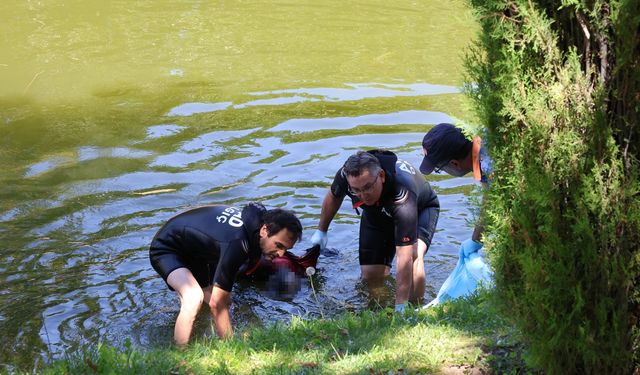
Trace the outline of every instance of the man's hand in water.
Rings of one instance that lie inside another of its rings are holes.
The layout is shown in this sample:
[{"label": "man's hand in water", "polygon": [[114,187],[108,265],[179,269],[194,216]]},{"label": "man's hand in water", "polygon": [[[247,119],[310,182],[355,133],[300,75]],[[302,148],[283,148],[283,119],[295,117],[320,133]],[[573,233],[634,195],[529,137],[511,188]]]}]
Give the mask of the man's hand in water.
[{"label": "man's hand in water", "polygon": [[318,229],[319,230],[316,230],[311,238],[311,243],[315,245],[319,245],[321,250],[325,249],[328,241],[328,237],[327,232],[322,231]]},{"label": "man's hand in water", "polygon": [[460,252],[465,256],[469,256],[469,255],[478,251],[483,247],[482,243],[480,243],[471,239],[467,239],[461,243]]}]

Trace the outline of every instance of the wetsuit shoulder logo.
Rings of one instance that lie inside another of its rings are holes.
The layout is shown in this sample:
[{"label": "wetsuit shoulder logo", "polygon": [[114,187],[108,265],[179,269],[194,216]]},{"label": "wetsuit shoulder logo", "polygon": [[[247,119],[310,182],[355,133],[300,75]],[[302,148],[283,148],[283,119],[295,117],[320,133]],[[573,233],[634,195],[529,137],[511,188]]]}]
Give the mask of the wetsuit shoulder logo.
[{"label": "wetsuit shoulder logo", "polygon": [[234,227],[240,227],[244,224],[241,218],[241,211],[237,208],[233,207],[229,207],[224,209],[224,210],[220,215],[215,218],[220,223],[226,223]]},{"label": "wetsuit shoulder logo", "polygon": [[415,168],[409,163],[403,160],[399,160],[398,159],[397,164],[399,164],[398,168],[403,171],[412,175],[415,175],[416,173]]},{"label": "wetsuit shoulder logo", "polygon": [[393,217],[392,216],[389,212],[388,213],[385,207],[382,207],[381,212],[385,214],[389,217]]}]

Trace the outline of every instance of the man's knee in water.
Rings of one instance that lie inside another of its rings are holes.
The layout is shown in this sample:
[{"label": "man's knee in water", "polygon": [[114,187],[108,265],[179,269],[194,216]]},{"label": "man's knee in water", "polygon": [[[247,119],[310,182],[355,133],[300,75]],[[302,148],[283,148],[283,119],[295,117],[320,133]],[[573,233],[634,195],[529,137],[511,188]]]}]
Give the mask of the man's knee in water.
[{"label": "man's knee in water", "polygon": [[388,266],[384,265],[361,265],[361,277],[363,281],[368,282],[377,282],[381,281],[390,274],[390,270]]}]

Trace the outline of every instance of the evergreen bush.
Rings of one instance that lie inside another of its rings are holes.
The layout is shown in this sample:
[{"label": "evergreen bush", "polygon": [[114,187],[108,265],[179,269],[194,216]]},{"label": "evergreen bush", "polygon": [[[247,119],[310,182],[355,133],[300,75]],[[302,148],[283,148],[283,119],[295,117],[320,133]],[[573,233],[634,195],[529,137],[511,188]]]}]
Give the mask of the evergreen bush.
[{"label": "evergreen bush", "polygon": [[486,127],[488,144],[495,168],[494,179],[487,196],[487,235],[485,240],[496,274],[496,287],[504,308],[514,319],[528,341],[531,359],[550,373],[632,373],[638,366],[638,334],[640,266],[640,185],[638,181],[640,143],[638,125],[640,102],[640,0],[568,0],[558,1],[512,0],[470,0],[478,15],[482,29],[478,40],[467,54],[468,92],[474,102],[481,124]]}]

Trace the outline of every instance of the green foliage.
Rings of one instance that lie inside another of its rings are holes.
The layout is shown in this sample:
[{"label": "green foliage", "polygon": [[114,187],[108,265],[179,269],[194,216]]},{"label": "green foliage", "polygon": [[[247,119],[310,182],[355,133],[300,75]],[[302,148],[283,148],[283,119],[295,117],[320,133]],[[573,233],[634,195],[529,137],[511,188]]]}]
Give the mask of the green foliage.
[{"label": "green foliage", "polygon": [[629,373],[638,365],[638,303],[640,219],[637,116],[639,107],[640,71],[639,1],[562,1],[561,6],[551,1],[471,0],[481,22],[482,32],[466,59],[469,85],[467,91],[474,101],[480,121],[487,126],[490,152],[494,161],[495,179],[487,197],[490,234],[486,240],[496,272],[497,290],[505,310],[509,312],[528,340],[534,360],[548,372]]}]

